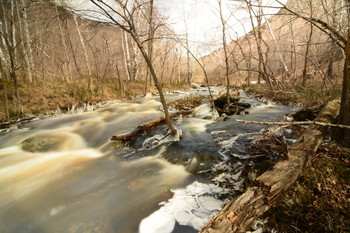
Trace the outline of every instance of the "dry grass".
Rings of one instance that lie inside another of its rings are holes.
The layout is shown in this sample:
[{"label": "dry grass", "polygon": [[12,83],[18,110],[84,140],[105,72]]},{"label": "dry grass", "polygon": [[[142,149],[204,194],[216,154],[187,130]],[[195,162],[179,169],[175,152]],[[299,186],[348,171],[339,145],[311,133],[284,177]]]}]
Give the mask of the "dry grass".
[{"label": "dry grass", "polygon": [[309,84],[305,87],[299,86],[294,86],[286,87],[286,90],[271,91],[266,84],[254,85],[246,86],[244,87],[247,92],[248,93],[258,98],[265,98],[277,102],[284,104],[291,104],[302,103],[306,107],[321,105],[326,103],[336,98],[340,97],[341,93],[341,85],[335,85],[331,87],[325,88],[323,84],[319,82],[314,82]]},{"label": "dry grass", "polygon": [[[9,109],[10,120],[20,118],[29,115],[51,114],[58,108],[64,111],[74,105],[81,105],[88,102],[93,104],[110,100],[121,99],[130,99],[143,96],[145,93],[145,83],[141,81],[131,82],[123,82],[122,85],[123,90],[121,91],[117,81],[105,80],[94,80],[93,94],[89,96],[87,90],[87,85],[85,80],[76,80],[78,81],[67,83],[50,81],[52,82],[41,82],[34,84],[21,84],[19,90],[20,93],[19,106],[16,106],[16,98],[15,98],[13,85],[10,83],[7,84],[8,91]],[[0,86],[0,122],[7,121],[5,111],[5,102],[3,86]],[[189,88],[189,86],[182,84],[166,84],[163,86],[164,92],[168,91]],[[148,92],[158,93],[154,86],[148,87]]]}]

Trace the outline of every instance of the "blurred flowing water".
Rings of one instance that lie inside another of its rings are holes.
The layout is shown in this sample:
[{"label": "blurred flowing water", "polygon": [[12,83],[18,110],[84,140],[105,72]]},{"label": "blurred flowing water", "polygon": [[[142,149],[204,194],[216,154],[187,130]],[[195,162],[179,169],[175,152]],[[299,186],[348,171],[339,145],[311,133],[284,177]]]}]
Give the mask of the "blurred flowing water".
[{"label": "blurred flowing water", "polygon": [[[244,154],[244,145],[237,139],[242,135],[252,135],[262,130],[265,126],[239,124],[235,119],[270,121],[281,120],[283,116],[291,111],[290,107],[261,102],[242,95],[243,100],[253,105],[248,115],[234,116],[223,122],[211,121],[210,105],[205,104],[197,108],[193,116],[176,120],[177,127],[183,131],[183,140],[168,143],[155,147],[145,147],[145,142],[166,134],[166,126],[160,126],[145,135],[141,135],[130,145],[107,142],[110,136],[133,129],[138,125],[164,115],[160,110],[161,105],[157,97],[147,97],[131,101],[110,103],[94,111],[72,114],[64,114],[57,116],[23,123],[17,130],[0,133],[0,233],[7,233],[55,233],[70,232],[74,233],[87,232],[155,232],[159,233],[174,232],[196,232],[224,205],[224,200],[220,199],[220,194],[230,194],[231,190],[226,190],[216,185],[204,171],[234,154]],[[191,91],[167,95],[167,101],[172,101],[190,95],[208,96],[207,88],[198,88]],[[214,88],[214,94],[218,94],[221,88]]]}]

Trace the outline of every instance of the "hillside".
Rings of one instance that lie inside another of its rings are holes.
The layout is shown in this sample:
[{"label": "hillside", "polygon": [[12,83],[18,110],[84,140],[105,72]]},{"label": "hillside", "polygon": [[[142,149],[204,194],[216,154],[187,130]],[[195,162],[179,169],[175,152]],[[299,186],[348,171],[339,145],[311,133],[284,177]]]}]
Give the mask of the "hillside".
[{"label": "hillside", "polygon": [[[254,29],[256,34],[260,29],[262,39],[261,44],[264,60],[267,66],[268,75],[275,77],[279,80],[284,80],[295,83],[302,83],[303,72],[305,65],[305,57],[307,61],[307,71],[306,75],[307,81],[318,80],[322,80],[336,84],[341,82],[341,75],[344,58],[342,51],[330,37],[318,28],[312,25],[308,22],[282,9],[278,14],[268,19],[273,36],[272,35],[266,22]],[[251,81],[257,81],[258,71],[258,60],[259,60],[256,37],[253,30],[236,41],[231,41],[228,46],[230,65],[230,77],[233,83],[242,83],[251,77]],[[334,3],[327,1],[312,1],[312,9],[307,1],[289,0],[286,6],[301,15],[310,17],[310,8],[314,18],[322,20],[333,27],[337,27],[341,32],[345,34],[340,27],[345,28],[341,18],[343,15],[336,13],[340,10],[336,6],[339,2]],[[222,83],[224,72],[223,62],[224,56],[223,49],[220,49],[205,57],[205,63],[213,83]],[[286,65],[286,69],[283,64],[282,58]],[[327,2],[328,4],[322,4],[320,2]],[[308,46],[308,54],[305,53]],[[275,36],[276,43],[272,37]]]}]

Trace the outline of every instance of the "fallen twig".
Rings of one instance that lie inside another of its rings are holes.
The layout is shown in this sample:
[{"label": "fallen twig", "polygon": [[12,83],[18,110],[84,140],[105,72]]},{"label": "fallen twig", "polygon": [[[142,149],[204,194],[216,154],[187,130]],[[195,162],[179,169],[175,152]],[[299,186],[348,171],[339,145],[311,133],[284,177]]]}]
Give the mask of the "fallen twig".
[{"label": "fallen twig", "polygon": [[237,120],[235,121],[248,124],[253,124],[272,125],[287,125],[285,126],[292,125],[309,125],[313,124],[322,126],[337,127],[342,128],[346,128],[350,129],[350,126],[346,125],[333,124],[329,123],[322,122],[316,121],[303,121],[285,122],[267,122],[251,121]]},{"label": "fallen twig", "polygon": [[[267,171],[258,177],[253,186],[248,188],[245,192],[225,206],[200,232],[203,233],[210,233],[233,232],[231,233],[245,232],[249,229],[253,222],[259,218],[269,209],[273,206],[281,195],[293,185],[302,173],[306,169],[312,158],[313,152],[316,151],[323,140],[327,131],[326,127],[315,125],[313,121],[299,141],[289,148],[288,155],[288,159],[277,163],[272,169]],[[318,115],[315,122],[321,122],[327,126],[329,123],[334,121],[339,113],[340,103],[339,99],[329,103]]]}]

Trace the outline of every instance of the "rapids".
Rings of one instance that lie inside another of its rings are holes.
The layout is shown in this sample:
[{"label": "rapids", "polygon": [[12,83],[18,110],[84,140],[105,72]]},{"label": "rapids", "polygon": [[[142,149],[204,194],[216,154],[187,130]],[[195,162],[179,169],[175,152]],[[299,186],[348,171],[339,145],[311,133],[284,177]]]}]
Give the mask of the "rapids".
[{"label": "rapids", "polygon": [[[246,125],[235,121],[235,119],[270,121],[280,120],[291,111],[290,107],[257,101],[242,94],[243,100],[252,104],[249,114],[229,117],[227,121],[222,122],[210,120],[211,114],[210,106],[206,104],[199,106],[192,117],[176,120],[176,127],[182,130],[182,140],[155,146],[154,142],[166,135],[166,126],[160,126],[145,135],[142,135],[129,145],[107,142],[110,136],[128,131],[139,125],[162,115],[159,99],[151,96],[127,102],[112,102],[93,111],[70,114],[63,114],[53,117],[22,123],[18,129],[0,133],[0,233],[61,233],[65,232],[78,233],[82,232],[125,233],[146,233],[196,232],[226,203],[222,196],[235,192],[217,186],[207,173],[210,169],[231,156],[244,157],[245,141],[266,127],[257,125]],[[206,88],[197,88],[188,93],[184,92],[166,95],[167,101],[171,101],[190,95],[208,95]],[[221,88],[214,88],[214,94],[218,94]]]}]

